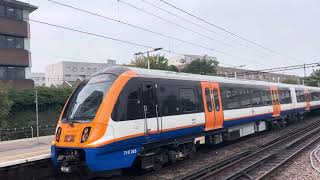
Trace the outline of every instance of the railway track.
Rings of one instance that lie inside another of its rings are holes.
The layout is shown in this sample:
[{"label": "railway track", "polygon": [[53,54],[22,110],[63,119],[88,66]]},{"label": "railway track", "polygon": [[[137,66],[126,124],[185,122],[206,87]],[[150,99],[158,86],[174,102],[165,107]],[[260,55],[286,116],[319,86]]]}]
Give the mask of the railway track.
[{"label": "railway track", "polygon": [[218,162],[213,163],[205,167],[192,172],[178,178],[176,179],[182,180],[205,179],[226,179],[230,180],[237,179],[264,179],[275,171],[284,163],[296,156],[300,152],[315,142],[320,139],[320,122],[315,121],[309,124],[294,130],[291,132],[264,144],[259,148],[257,150],[253,151],[244,152]]}]

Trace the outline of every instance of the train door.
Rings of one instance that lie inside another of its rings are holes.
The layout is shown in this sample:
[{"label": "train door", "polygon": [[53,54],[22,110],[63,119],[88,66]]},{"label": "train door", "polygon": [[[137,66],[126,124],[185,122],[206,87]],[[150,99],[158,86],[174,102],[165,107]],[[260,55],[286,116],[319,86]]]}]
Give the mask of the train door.
[{"label": "train door", "polygon": [[206,118],[205,125],[205,131],[207,131],[222,127],[223,123],[223,115],[221,103],[220,94],[220,89],[218,83],[202,82],[201,81],[202,92],[204,105],[205,117]]},{"label": "train door", "polygon": [[304,92],[306,100],[306,111],[310,111],[310,106],[311,108],[310,101],[310,94],[307,88],[306,90],[305,88]]},{"label": "train door", "polygon": [[276,86],[271,86],[270,89],[272,101],[273,109],[273,117],[279,117],[281,112],[281,108],[279,100],[278,90]]},{"label": "train door", "polygon": [[212,101],[215,114],[215,118],[214,129],[218,128],[222,128],[223,124],[224,117],[223,112],[220,92],[220,87],[218,83],[211,83],[212,97]]},{"label": "train door", "polygon": [[156,91],[156,85],[154,82],[150,81],[143,81],[142,84],[142,93],[144,118],[144,122],[145,136],[149,137],[150,134],[155,134],[160,133],[160,124],[159,120],[158,107]]}]

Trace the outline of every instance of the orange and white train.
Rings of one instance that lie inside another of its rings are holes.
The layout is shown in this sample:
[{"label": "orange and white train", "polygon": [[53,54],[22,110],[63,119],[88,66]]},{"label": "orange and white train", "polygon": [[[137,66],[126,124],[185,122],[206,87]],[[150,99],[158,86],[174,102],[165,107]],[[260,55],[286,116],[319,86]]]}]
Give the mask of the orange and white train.
[{"label": "orange and white train", "polygon": [[274,125],[282,125],[291,120],[301,119],[306,112],[320,108],[320,88],[258,81],[242,80],[219,77],[170,72],[117,66],[112,66],[94,75],[80,84],[78,88],[73,92],[62,111],[57,127],[55,138],[51,150],[53,163],[64,172],[70,172],[84,168],[92,172],[117,170],[137,165],[144,169],[158,168],[165,164],[190,156],[195,152],[199,144],[215,144],[263,131]]}]

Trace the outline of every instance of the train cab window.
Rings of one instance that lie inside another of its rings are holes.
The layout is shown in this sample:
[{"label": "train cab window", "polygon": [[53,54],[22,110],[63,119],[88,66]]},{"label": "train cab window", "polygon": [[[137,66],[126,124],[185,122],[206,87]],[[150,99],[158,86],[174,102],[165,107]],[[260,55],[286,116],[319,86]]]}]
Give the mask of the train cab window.
[{"label": "train cab window", "polygon": [[205,88],[205,92],[206,100],[207,107],[209,112],[212,112],[212,105],[211,96],[210,89],[209,88]]},{"label": "train cab window", "polygon": [[217,112],[220,111],[219,97],[218,92],[215,88],[213,91],[213,96],[215,109]]},{"label": "train cab window", "polygon": [[168,116],[175,115],[179,114],[179,110],[178,93],[178,88],[175,86],[167,84],[159,84],[158,90],[159,94],[158,93],[159,99],[159,105],[161,116]]},{"label": "train cab window", "polygon": [[85,81],[80,85],[78,87],[72,95],[67,105],[64,113],[61,121],[72,122],[89,122],[94,119],[99,108],[105,96],[112,84],[116,78],[116,76],[109,74],[101,74],[93,77]]},{"label": "train cab window", "polygon": [[179,95],[181,107],[181,111],[184,112],[188,113],[189,112],[196,112],[196,103],[194,89],[188,88],[180,88],[179,91]]},{"label": "train cab window", "polygon": [[112,113],[112,119],[115,121],[122,121],[139,119],[143,119],[142,110],[143,109],[141,99],[141,83],[138,79],[133,79],[129,81],[128,82],[122,90],[119,96],[115,106]]}]

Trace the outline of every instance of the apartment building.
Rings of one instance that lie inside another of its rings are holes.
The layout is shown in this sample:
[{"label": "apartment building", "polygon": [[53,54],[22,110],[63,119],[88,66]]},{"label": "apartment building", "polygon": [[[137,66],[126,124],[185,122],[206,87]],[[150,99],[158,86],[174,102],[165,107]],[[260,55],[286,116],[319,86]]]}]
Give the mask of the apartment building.
[{"label": "apartment building", "polygon": [[30,72],[31,67],[30,44],[30,26],[28,21],[29,17],[29,14],[36,10],[38,7],[23,2],[12,0],[0,0],[0,83],[7,84],[10,86],[17,88],[29,88],[34,86],[33,81],[26,79],[26,74]]},{"label": "apartment building", "polygon": [[45,70],[45,85],[48,86],[60,86],[63,84],[67,84],[65,83],[72,85],[78,80],[82,81],[83,80],[91,76],[92,74],[104,69],[109,66],[117,64],[115,60],[108,60],[107,63],[94,63],[80,62],[62,61],[55,64],[48,65]]},{"label": "apartment building", "polygon": [[[302,82],[302,78],[298,76],[284,74],[261,72],[254,70],[250,70],[237,67],[228,67],[218,66],[217,69],[217,75],[220,76],[226,77],[243,79],[258,80],[272,82],[282,82],[287,79],[294,80],[301,84]],[[193,61],[199,59],[213,60],[217,61],[217,57],[208,56],[206,55],[202,56],[196,55],[182,55],[175,57],[171,58],[168,60],[168,64],[176,66],[179,70],[183,69],[186,65],[190,64]]]}]

